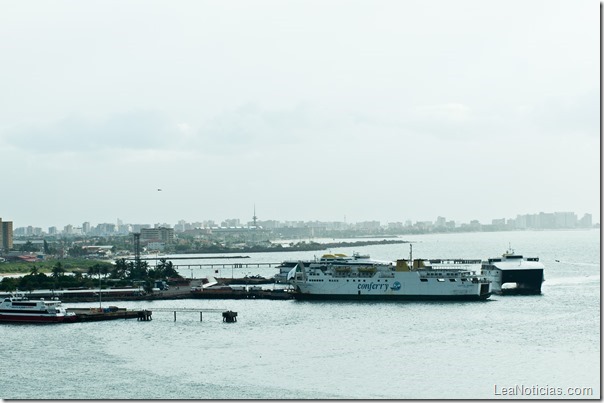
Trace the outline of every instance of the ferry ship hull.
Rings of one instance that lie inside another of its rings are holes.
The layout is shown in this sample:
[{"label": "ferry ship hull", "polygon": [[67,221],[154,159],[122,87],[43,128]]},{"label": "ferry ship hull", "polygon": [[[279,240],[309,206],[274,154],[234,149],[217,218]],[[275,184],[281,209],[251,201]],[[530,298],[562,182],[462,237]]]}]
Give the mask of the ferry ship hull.
[{"label": "ferry ship hull", "polygon": [[[395,281],[388,283],[362,283],[354,287],[343,287],[339,289],[324,287],[318,287],[299,285],[295,287],[294,298],[301,300],[319,299],[332,300],[450,300],[481,300],[488,299],[492,293],[490,284],[469,282],[453,287],[447,284],[442,286],[438,279],[430,279],[434,284],[422,284],[414,287],[409,286],[409,282]],[[407,291],[399,288],[401,283],[406,285]],[[380,292],[375,290],[380,287],[389,289]]]},{"label": "ferry ship hull", "polygon": [[491,296],[491,292],[480,295],[358,295],[336,294],[315,294],[296,292],[292,294],[295,300],[330,300],[353,301],[475,301],[486,300]]}]

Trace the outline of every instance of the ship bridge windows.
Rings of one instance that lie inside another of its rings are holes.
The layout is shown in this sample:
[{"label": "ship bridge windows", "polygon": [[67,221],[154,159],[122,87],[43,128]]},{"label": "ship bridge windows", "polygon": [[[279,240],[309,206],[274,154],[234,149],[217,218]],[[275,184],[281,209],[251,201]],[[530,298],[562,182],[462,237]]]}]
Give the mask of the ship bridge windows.
[{"label": "ship bridge windows", "polygon": [[35,302],[13,302],[12,305],[15,306],[33,307],[37,305],[36,304]]}]

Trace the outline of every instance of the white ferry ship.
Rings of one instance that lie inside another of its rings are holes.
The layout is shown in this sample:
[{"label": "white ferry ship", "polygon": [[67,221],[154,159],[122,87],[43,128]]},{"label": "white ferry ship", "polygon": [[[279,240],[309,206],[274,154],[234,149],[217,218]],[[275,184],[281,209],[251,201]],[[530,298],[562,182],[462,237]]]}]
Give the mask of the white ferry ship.
[{"label": "white ferry ship", "polygon": [[487,299],[492,293],[490,281],[474,271],[445,267],[433,268],[428,262],[421,259],[412,260],[412,267],[408,266],[411,260],[399,259],[395,263],[372,260],[368,257],[356,254],[351,257],[344,255],[324,255],[319,261],[305,262],[300,261],[288,274],[288,279],[294,290],[294,296],[298,299],[451,299],[469,300],[476,299]]},{"label": "white ferry ship", "polygon": [[[492,282],[493,293],[540,294],[542,284],[544,280],[544,272],[545,266],[540,262],[538,257],[530,257],[526,258],[513,252],[515,251],[511,248],[500,257],[496,258],[490,258],[482,262],[481,267],[482,274]],[[516,285],[505,289],[503,285],[507,283]]]},{"label": "white ferry ship", "polygon": [[68,312],[61,306],[61,302],[57,300],[50,301],[41,299],[39,300],[29,300],[21,294],[17,294],[4,298],[0,305],[0,322],[46,323],[73,322],[77,320],[76,313]]}]

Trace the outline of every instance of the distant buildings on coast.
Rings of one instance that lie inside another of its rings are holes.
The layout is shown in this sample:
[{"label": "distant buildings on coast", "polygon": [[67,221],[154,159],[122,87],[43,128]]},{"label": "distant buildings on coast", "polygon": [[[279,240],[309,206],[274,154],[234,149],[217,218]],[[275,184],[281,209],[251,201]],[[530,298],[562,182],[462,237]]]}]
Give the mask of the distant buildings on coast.
[{"label": "distant buildings on coast", "polygon": [[496,219],[492,220],[492,225],[500,229],[562,229],[585,228],[589,228],[593,227],[592,218],[591,214],[584,214],[582,218],[578,219],[577,215],[572,212],[566,212],[544,213],[542,212],[537,214],[531,214],[519,215],[514,219]]},{"label": "distant buildings on coast", "polygon": [[46,231],[34,226],[12,228],[13,222],[0,222],[0,237],[3,247],[15,237],[26,237],[57,236],[65,237],[126,235],[137,232],[141,234],[141,240],[154,240],[167,243],[173,242],[175,234],[184,233],[211,233],[220,234],[232,232],[247,232],[251,229],[271,232],[285,236],[292,235],[302,235],[306,237],[318,237],[325,233],[344,232],[354,232],[372,234],[442,232],[491,231],[536,229],[563,229],[590,228],[594,227],[591,214],[585,214],[580,218],[573,212],[561,212],[547,213],[542,212],[535,214],[526,214],[507,219],[493,219],[490,224],[483,224],[474,219],[468,223],[458,223],[440,216],[434,221],[421,221],[389,222],[384,224],[379,221],[366,221],[354,223],[339,221],[296,221],[258,220],[254,215],[254,220],[244,224],[238,219],[227,219],[218,224],[211,220],[192,222],[181,220],[175,224],[126,224],[119,220],[115,223],[101,223],[94,226],[89,222],[84,222],[81,226],[67,225],[61,230],[53,226]]},{"label": "distant buildings on coast", "polygon": [[[80,226],[67,225],[61,230],[51,226],[47,232],[38,227],[33,226],[13,228],[13,222],[0,220],[0,253],[17,254],[27,250],[51,252],[52,247],[63,250],[64,256],[66,245],[80,244],[81,253],[89,254],[94,253],[105,256],[118,244],[125,248],[132,244],[131,234],[139,233],[138,241],[145,251],[155,251],[188,252],[210,246],[240,247],[257,245],[270,247],[279,244],[279,240],[297,240],[304,241],[320,238],[346,238],[392,236],[412,234],[523,230],[570,229],[599,227],[593,224],[591,214],[585,214],[579,219],[574,212],[562,212],[518,215],[512,219],[493,219],[490,224],[483,224],[474,219],[468,223],[458,223],[440,216],[434,221],[421,221],[389,222],[384,224],[379,221],[367,221],[352,223],[341,221],[324,222],[320,221],[293,221],[259,220],[254,213],[253,220],[244,224],[238,219],[226,219],[219,224],[210,220],[191,223],[181,220],[173,226],[166,223],[160,224],[127,224],[118,219],[116,223],[103,223],[95,225],[85,222]],[[100,241],[109,244],[100,252],[97,245]]]}]

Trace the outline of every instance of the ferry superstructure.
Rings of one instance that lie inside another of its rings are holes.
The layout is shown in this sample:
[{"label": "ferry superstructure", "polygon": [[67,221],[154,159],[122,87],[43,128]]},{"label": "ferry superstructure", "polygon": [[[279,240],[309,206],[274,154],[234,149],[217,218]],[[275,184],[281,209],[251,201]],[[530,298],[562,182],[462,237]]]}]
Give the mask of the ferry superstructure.
[{"label": "ferry superstructure", "polygon": [[356,254],[351,257],[343,255],[325,255],[317,261],[307,262],[300,261],[288,274],[288,279],[294,290],[294,297],[298,299],[381,299],[386,300],[409,299],[433,299],[474,300],[487,299],[492,293],[490,281],[474,271],[443,267],[435,269],[422,259],[411,260],[399,259],[396,263],[372,260],[368,257]]},{"label": "ferry superstructure", "polygon": [[30,300],[21,294],[17,294],[4,298],[0,304],[0,322],[48,323],[75,322],[78,317],[73,313],[68,311],[61,306],[61,302],[57,300]]},{"label": "ferry superstructure", "polygon": [[[512,293],[533,294],[540,294],[542,284],[544,280],[544,272],[545,266],[540,262],[538,257],[530,257],[526,258],[522,255],[516,254],[511,248],[500,257],[494,258],[490,258],[482,262],[481,267],[482,274],[492,282],[493,292],[499,294],[506,292]],[[504,283],[515,283],[515,288],[503,288]]]}]

